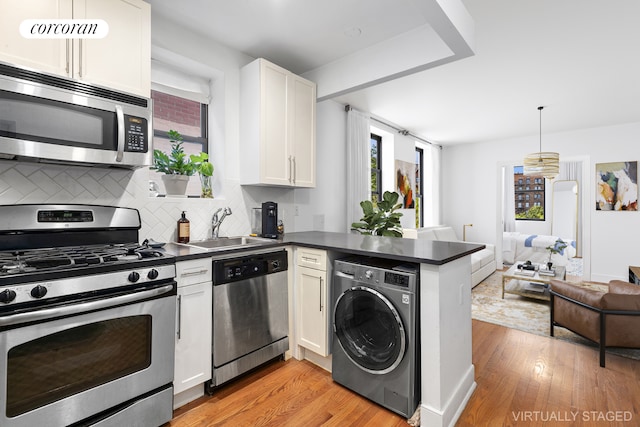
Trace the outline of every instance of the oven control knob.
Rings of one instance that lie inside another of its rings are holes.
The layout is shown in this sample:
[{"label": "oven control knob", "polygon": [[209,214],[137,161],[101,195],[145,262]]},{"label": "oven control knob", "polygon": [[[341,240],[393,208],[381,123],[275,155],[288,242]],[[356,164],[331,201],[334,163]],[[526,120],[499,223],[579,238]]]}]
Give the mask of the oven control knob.
[{"label": "oven control knob", "polygon": [[371,279],[373,276],[373,272],[371,270],[367,270],[366,272],[365,270],[365,278],[367,279]]},{"label": "oven control knob", "polygon": [[16,297],[16,292],[12,290],[8,289],[4,290],[4,291],[0,292],[0,302],[6,304],[12,302]]},{"label": "oven control knob", "polygon": [[148,273],[147,275],[148,279],[153,280],[157,279],[159,275],[158,271],[155,269],[151,269]]},{"label": "oven control knob", "polygon": [[272,266],[274,270],[277,270],[280,266],[280,261],[276,260],[272,261]]},{"label": "oven control knob", "polygon": [[44,297],[47,293],[47,288],[41,285],[38,285],[33,288],[32,289],[30,293],[32,297],[36,298],[40,298]]},{"label": "oven control knob", "polygon": [[128,276],[128,280],[131,282],[136,282],[140,279],[140,275],[139,273],[134,271],[135,272],[131,272]]}]

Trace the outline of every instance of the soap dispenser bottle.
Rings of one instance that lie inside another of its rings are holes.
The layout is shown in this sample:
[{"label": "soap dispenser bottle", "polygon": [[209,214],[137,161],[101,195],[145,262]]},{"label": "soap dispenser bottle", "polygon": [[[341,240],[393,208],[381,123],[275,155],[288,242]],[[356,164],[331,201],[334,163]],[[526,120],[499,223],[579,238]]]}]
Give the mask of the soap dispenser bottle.
[{"label": "soap dispenser bottle", "polygon": [[182,211],[181,218],[177,222],[177,243],[188,243],[190,239],[190,221],[186,217],[185,211]]}]

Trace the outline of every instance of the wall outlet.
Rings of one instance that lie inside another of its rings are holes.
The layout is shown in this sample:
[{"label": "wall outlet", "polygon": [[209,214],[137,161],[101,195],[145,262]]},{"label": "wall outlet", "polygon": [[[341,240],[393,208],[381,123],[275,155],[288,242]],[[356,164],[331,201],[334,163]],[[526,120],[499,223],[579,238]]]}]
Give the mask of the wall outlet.
[{"label": "wall outlet", "polygon": [[296,205],[294,207],[294,216],[299,216],[299,207],[300,206]]}]

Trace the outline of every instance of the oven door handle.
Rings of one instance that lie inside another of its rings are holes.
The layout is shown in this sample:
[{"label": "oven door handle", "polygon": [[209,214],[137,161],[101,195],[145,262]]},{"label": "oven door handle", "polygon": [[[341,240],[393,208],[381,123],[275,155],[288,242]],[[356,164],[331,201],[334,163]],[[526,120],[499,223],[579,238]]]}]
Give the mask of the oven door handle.
[{"label": "oven door handle", "polygon": [[68,316],[112,307],[124,304],[132,303],[159,296],[170,292],[174,289],[174,285],[172,284],[153,289],[120,296],[82,303],[16,314],[4,317],[0,317],[0,327],[55,318],[63,316]]}]

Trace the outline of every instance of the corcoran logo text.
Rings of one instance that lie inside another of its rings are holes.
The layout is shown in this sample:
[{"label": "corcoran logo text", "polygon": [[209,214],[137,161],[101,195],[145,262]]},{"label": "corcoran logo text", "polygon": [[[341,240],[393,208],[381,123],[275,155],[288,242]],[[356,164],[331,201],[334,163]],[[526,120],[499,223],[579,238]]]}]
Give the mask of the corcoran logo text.
[{"label": "corcoran logo text", "polygon": [[104,38],[108,34],[109,26],[106,21],[99,19],[28,19],[21,22],[19,29],[20,33],[24,38],[35,39],[43,38],[50,39],[100,38]]}]

